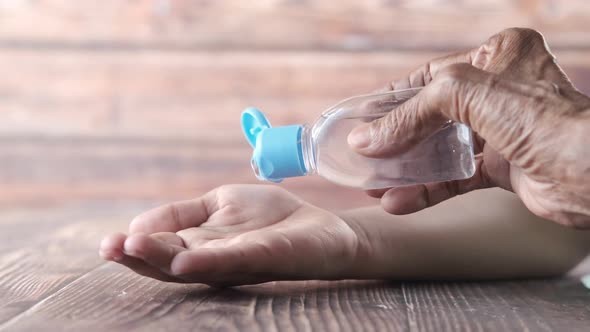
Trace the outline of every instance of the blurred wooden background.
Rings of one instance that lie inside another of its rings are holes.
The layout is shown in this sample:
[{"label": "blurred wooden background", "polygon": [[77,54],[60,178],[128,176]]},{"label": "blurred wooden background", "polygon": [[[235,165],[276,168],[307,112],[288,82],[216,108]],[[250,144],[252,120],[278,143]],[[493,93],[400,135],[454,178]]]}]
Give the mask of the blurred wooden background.
[{"label": "blurred wooden background", "polygon": [[[352,287],[346,283],[310,284],[308,292],[292,296],[241,295],[232,291],[211,291],[199,286],[165,284],[141,278],[114,264],[104,264],[96,254],[98,243],[107,232],[124,231],[132,216],[163,201],[194,197],[218,185],[229,183],[258,183],[249,166],[251,150],[240,132],[239,115],[245,106],[259,106],[278,125],[312,121],[327,107],[343,98],[376,89],[432,57],[476,46],[501,29],[513,26],[533,27],[542,31],[566,71],[581,90],[590,94],[590,1],[508,0],[241,0],[0,0],[0,330],[27,331],[44,328],[79,330],[86,326],[107,329],[114,321],[162,324],[178,330],[177,321],[184,320],[188,330],[213,321],[230,324],[246,316],[244,303],[255,303],[256,312],[245,321],[283,317],[301,302],[318,324],[318,312],[330,312],[342,296],[343,317],[368,317],[379,326],[398,319],[398,313],[411,313],[436,330],[441,317],[470,317],[475,309],[465,299],[465,308],[459,298],[468,298],[485,318],[490,330],[498,330],[506,322],[547,329],[546,321],[584,326],[585,320],[574,318],[587,312],[587,305],[579,283],[566,289],[558,284],[498,286],[397,285]],[[376,203],[358,191],[339,187],[317,177],[287,180],[281,185],[322,207],[345,208]],[[407,302],[387,313],[374,311],[402,300]],[[166,315],[182,301],[178,315]]]},{"label": "blurred wooden background", "polygon": [[[432,57],[478,45],[494,33],[511,26],[534,27],[544,33],[563,67],[581,90],[590,93],[590,2],[586,0],[565,1],[533,0],[416,0],[412,1],[376,0],[269,0],[249,1],[227,0],[140,0],[67,1],[0,0],[0,204],[5,206],[50,204],[84,200],[166,200],[192,197],[221,184],[239,182],[257,182],[249,166],[250,150],[239,129],[239,113],[247,106],[257,106],[267,112],[275,125],[311,121],[325,108],[345,97],[373,90]],[[371,200],[355,190],[343,189],[316,177],[286,181],[284,186],[323,207],[340,208],[368,204]]]}]

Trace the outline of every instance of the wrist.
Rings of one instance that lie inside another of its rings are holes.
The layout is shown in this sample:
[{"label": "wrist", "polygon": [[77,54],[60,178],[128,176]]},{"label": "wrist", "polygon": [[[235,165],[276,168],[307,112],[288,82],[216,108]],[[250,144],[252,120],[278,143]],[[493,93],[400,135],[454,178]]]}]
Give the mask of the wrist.
[{"label": "wrist", "polygon": [[334,211],[333,212],[350,227],[356,235],[357,239],[357,244],[352,263],[347,270],[343,274],[345,278],[358,279],[366,279],[377,278],[374,272],[377,267],[373,264],[377,253],[375,249],[375,240],[370,227],[366,227],[371,225],[378,226],[370,221],[369,209],[364,208]]}]

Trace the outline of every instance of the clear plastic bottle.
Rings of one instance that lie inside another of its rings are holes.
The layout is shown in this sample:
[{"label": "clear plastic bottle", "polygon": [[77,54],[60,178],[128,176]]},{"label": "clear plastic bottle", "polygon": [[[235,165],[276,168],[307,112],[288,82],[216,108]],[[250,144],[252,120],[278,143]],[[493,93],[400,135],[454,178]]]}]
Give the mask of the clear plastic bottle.
[{"label": "clear plastic bottle", "polygon": [[264,115],[256,108],[248,108],[242,114],[242,128],[246,137],[254,150],[251,164],[258,179],[279,182],[288,177],[317,174],[337,184],[364,189],[375,189],[470,178],[475,171],[472,136],[471,130],[465,125],[454,122],[449,122],[418,144],[406,152],[384,159],[370,158],[360,155],[348,145],[347,138],[352,129],[361,124],[383,117],[421,90],[417,88],[354,97],[344,100],[327,110],[311,125],[297,125],[272,128]]}]

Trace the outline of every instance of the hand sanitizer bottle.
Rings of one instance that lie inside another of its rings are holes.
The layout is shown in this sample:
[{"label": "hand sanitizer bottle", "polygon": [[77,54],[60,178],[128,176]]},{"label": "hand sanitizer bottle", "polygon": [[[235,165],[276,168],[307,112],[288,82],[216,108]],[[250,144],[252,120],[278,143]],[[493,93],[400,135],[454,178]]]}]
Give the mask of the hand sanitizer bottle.
[{"label": "hand sanitizer bottle", "polygon": [[395,111],[396,107],[419,92],[421,88],[416,88],[354,97],[344,100],[327,110],[311,125],[294,125],[278,127],[272,127],[262,112],[254,108],[248,108],[242,113],[241,120],[243,132],[254,151],[251,164],[258,179],[280,182],[285,178],[317,174],[337,184],[364,189],[374,189],[471,178],[475,171],[472,135],[470,128],[463,124],[449,121],[417,145],[402,153],[383,159],[365,157],[357,153],[348,145],[347,137],[351,130],[362,123],[371,121]]}]

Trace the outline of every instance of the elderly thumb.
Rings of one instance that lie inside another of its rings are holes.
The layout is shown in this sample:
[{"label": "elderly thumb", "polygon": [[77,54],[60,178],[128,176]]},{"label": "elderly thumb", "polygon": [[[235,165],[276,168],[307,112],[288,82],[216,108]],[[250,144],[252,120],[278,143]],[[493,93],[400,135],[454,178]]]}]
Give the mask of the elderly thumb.
[{"label": "elderly thumb", "polygon": [[530,101],[519,91],[530,87],[520,83],[503,80],[496,75],[480,70],[468,64],[454,64],[440,71],[434,79],[417,95],[398,107],[392,110],[385,116],[370,123],[363,124],[352,130],[348,137],[348,144],[359,153],[369,157],[384,158],[406,151],[434,133],[449,120],[463,123],[469,126],[483,138],[490,143],[493,148],[500,152],[513,140],[518,139],[518,133],[526,132],[527,118],[531,112],[525,106],[530,105]]},{"label": "elderly thumb", "polygon": [[423,91],[399,106],[390,111],[386,116],[368,123],[362,124],[352,130],[348,137],[348,144],[359,153],[369,157],[378,158],[383,158],[402,153],[406,151],[430,135],[442,126],[447,120],[442,114],[435,112],[424,112],[423,109],[428,100]]}]

